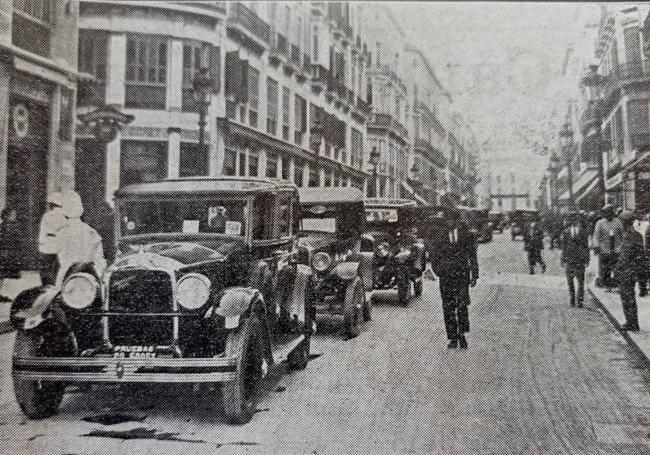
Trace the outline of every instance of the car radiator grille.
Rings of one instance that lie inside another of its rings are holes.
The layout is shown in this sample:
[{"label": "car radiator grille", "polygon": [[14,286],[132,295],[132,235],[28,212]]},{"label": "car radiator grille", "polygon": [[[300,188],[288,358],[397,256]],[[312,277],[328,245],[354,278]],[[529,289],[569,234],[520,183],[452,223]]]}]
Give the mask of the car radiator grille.
[{"label": "car radiator grille", "polygon": [[109,286],[109,311],[120,315],[111,315],[108,319],[109,339],[113,345],[170,345],[173,340],[173,316],[160,316],[155,313],[173,313],[173,299],[172,282],[168,273],[162,271],[140,270],[122,270],[114,272],[111,276]]}]

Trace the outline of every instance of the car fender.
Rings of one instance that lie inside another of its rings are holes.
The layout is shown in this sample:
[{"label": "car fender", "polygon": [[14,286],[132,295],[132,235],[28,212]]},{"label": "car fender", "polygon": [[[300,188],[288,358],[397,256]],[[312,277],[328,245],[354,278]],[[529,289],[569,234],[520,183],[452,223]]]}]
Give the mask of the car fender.
[{"label": "car fender", "polygon": [[58,296],[60,292],[60,288],[53,286],[41,286],[23,291],[13,300],[10,312],[10,319],[12,326],[18,330],[32,330],[38,327],[47,319],[51,317],[51,310],[52,304]]},{"label": "car fender", "polygon": [[343,262],[338,264],[332,269],[331,273],[335,275],[341,279],[345,281],[349,281],[353,279],[358,276],[359,262]]},{"label": "car fender", "polygon": [[213,306],[213,314],[223,317],[225,320],[225,329],[233,329],[239,327],[240,319],[256,309],[258,305],[263,309],[263,297],[260,291],[256,289],[248,287],[231,287],[223,290],[216,295]]}]

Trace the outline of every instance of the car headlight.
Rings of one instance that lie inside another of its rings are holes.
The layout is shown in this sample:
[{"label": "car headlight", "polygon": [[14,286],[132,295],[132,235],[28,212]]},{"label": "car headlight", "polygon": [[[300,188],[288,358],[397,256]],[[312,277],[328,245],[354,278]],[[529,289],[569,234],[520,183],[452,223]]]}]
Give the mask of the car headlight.
[{"label": "car headlight", "polygon": [[181,278],[177,285],[176,299],[179,305],[188,310],[194,310],[203,306],[208,300],[211,287],[211,282],[206,276],[198,273],[189,273]]},{"label": "car headlight", "polygon": [[332,261],[330,255],[324,252],[320,252],[315,254],[312,260],[312,266],[316,271],[321,272],[325,271],[330,265]]},{"label": "car headlight", "polygon": [[376,252],[377,256],[384,257],[388,255],[389,253],[389,246],[386,242],[382,242],[384,243],[379,244],[376,250]]},{"label": "car headlight", "polygon": [[74,273],[64,282],[61,292],[61,296],[64,303],[71,308],[79,310],[83,309],[91,305],[97,297],[99,286],[98,280],[92,275],[88,273]]}]

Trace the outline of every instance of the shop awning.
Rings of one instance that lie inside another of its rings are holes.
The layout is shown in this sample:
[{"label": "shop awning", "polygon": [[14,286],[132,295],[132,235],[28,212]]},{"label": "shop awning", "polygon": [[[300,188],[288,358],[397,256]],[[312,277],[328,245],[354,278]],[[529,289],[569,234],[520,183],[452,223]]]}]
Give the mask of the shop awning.
[{"label": "shop awning", "polygon": [[[598,174],[597,170],[587,169],[578,179],[573,185],[574,197],[576,201],[584,195],[592,190],[594,185],[597,180]],[[560,195],[558,199],[561,201],[568,201],[569,197],[569,192],[567,191]]]},{"label": "shop awning", "polygon": [[407,182],[403,181],[401,184],[408,194],[414,198],[418,203],[423,205],[427,205],[428,203],[424,198],[418,195],[415,191]]},{"label": "shop awning", "polygon": [[586,189],[576,196],[576,202],[578,203],[587,196],[591,194],[594,189],[598,186],[598,177],[596,176]]}]

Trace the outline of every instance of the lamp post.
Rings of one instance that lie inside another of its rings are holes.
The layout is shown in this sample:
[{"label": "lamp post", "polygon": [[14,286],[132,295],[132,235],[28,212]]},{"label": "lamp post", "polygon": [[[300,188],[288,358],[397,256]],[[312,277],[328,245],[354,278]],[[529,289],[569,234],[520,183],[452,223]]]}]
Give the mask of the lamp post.
[{"label": "lamp post", "polygon": [[204,145],[204,140],[207,110],[210,103],[210,98],[212,86],[213,83],[208,74],[208,68],[201,68],[196,75],[193,81],[193,96],[199,110],[199,149],[203,151]]},{"label": "lamp post", "polygon": [[378,151],[376,146],[373,146],[370,154],[369,161],[373,169],[372,180],[372,188],[371,197],[377,197],[377,181],[378,177],[377,173],[377,169],[380,159],[380,152]]},{"label": "lamp post", "polygon": [[573,132],[570,128],[569,124],[565,123],[559,132],[560,142],[564,153],[565,163],[567,170],[568,201],[569,209],[573,208],[574,201],[573,188],[572,156],[573,142]]},{"label": "lamp post", "polygon": [[592,107],[594,115],[594,119],[588,132],[585,137],[593,135],[595,136],[597,158],[598,170],[598,184],[600,193],[606,202],[607,196],[605,182],[605,173],[602,146],[602,134],[601,130],[602,116],[601,107],[602,101],[601,94],[601,90],[606,78],[598,73],[598,65],[590,65],[587,72],[581,81],[582,85],[587,88],[587,98],[589,103]]},{"label": "lamp post", "polygon": [[559,170],[560,160],[556,153],[552,151],[549,161],[548,170],[550,174],[551,198],[549,202],[550,207],[553,208],[557,207],[557,174]]}]

